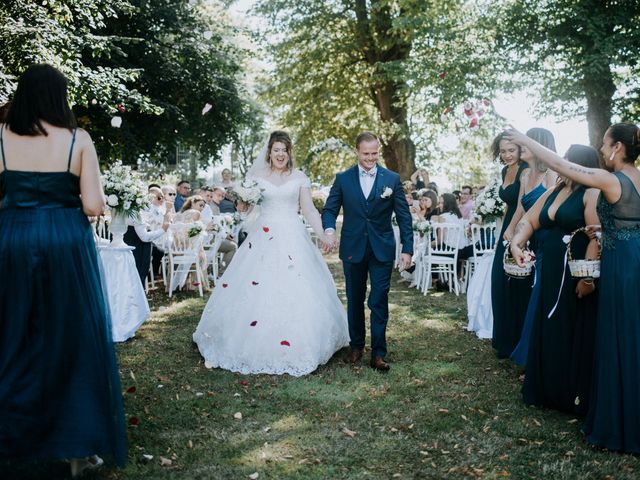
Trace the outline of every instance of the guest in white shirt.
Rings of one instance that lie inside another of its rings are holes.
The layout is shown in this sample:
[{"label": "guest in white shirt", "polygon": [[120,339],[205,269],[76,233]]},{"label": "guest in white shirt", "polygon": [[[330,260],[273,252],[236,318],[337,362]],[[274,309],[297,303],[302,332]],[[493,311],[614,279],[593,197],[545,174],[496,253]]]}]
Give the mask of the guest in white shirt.
[{"label": "guest in white shirt", "polygon": [[200,219],[205,226],[209,227],[212,223],[214,215],[213,211],[210,205],[213,201],[213,188],[206,186],[200,189],[198,193],[205,201],[205,205],[201,213]]},{"label": "guest in white shirt", "polygon": [[216,184],[218,185],[215,186],[220,186],[224,188],[224,189],[233,188],[234,184],[232,180],[232,175],[231,171],[227,168],[224,168],[221,173],[222,181]]}]

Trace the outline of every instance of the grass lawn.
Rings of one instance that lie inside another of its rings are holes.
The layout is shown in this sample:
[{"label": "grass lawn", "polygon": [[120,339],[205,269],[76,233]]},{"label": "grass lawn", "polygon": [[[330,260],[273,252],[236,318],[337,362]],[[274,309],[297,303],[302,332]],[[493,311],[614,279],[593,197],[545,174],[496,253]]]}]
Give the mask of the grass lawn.
[{"label": "grass lawn", "polygon": [[[330,362],[311,375],[298,379],[287,376],[246,376],[205,367],[191,337],[206,301],[191,294],[179,294],[171,300],[159,292],[152,297],[153,314],[134,339],[117,346],[127,422],[135,417],[138,425],[129,425],[129,463],[125,470],[101,470],[86,478],[111,479],[245,479],[256,473],[261,479],[524,478],[592,478],[639,479],[640,463],[637,457],[596,450],[584,444],[578,419],[553,411],[526,407],[521,401],[518,369],[508,362],[496,360],[489,342],[479,340],[466,330],[466,298],[437,292],[426,297],[398,282],[395,274],[390,295],[391,315],[388,331],[390,373],[384,375],[369,369],[365,361],[357,368],[343,364],[341,351]],[[341,295],[344,300],[344,283],[338,259],[328,258]],[[65,475],[66,465],[56,464],[48,469],[47,479]],[[24,478],[42,478],[31,473]]]}]

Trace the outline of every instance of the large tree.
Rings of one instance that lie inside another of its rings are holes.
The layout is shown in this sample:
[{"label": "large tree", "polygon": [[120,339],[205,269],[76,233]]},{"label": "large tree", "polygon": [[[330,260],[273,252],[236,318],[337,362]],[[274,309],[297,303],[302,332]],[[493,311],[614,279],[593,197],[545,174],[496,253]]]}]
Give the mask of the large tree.
[{"label": "large tree", "polygon": [[270,32],[278,39],[272,46],[274,68],[269,80],[268,100],[280,115],[280,122],[294,131],[303,157],[321,141],[334,137],[351,145],[359,130],[368,129],[381,133],[385,164],[406,179],[415,169],[416,155],[414,119],[418,116],[427,121],[438,122],[442,110],[469,97],[491,95],[495,77],[486,73],[493,68],[491,28],[480,28],[477,19],[483,17],[484,2],[466,2],[462,0],[427,2],[419,0],[333,0],[322,2],[303,0],[292,2],[284,0],[262,0],[256,10],[270,20]]},{"label": "large tree", "polygon": [[[214,0],[62,0],[37,1],[18,0],[0,4],[0,60],[5,69],[0,77],[0,101],[5,100],[14,87],[15,78],[31,63],[46,62],[59,67],[70,80],[70,96],[80,124],[91,132],[103,162],[107,163],[120,158],[132,164],[142,155],[155,160],[174,157],[177,145],[195,152],[204,163],[218,156],[221,148],[235,138],[238,130],[247,117],[241,90],[241,50],[234,46],[235,31],[226,15],[224,3]],[[110,121],[115,115],[122,118],[121,128],[113,128]],[[213,106],[204,116],[201,112],[207,103]]]},{"label": "large tree", "polygon": [[600,147],[603,135],[614,115],[623,115],[632,121],[640,118],[638,98],[638,50],[640,46],[640,0],[510,0],[504,2],[500,11],[500,42],[514,62],[514,70],[528,75],[531,82],[539,82],[541,88],[540,109],[546,111],[555,106],[554,114],[563,114],[567,117],[584,116],[588,122],[590,143],[595,147]]}]

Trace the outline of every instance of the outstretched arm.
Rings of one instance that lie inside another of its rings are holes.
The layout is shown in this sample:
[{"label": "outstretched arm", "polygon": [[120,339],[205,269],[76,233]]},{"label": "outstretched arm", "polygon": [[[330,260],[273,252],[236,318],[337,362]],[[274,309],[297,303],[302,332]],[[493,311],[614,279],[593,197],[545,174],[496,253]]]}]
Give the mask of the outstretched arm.
[{"label": "outstretched arm", "polygon": [[517,208],[514,214],[510,223],[505,230],[503,236],[504,240],[511,241],[515,231],[516,226],[525,213],[525,211],[521,201],[525,190],[525,186],[528,182],[528,177],[531,169],[525,169],[522,173],[520,179],[520,187],[518,197],[518,201]]},{"label": "outstretched arm", "polygon": [[322,225],[322,221],[318,210],[315,208],[311,194],[310,189],[306,187],[300,187],[300,209],[308,223],[319,238],[324,241],[325,234]]},{"label": "outstretched arm", "polygon": [[539,217],[543,207],[547,199],[554,190],[547,190],[536,202],[533,206],[521,219],[516,226],[514,235],[511,241],[510,249],[512,254],[518,265],[523,266],[525,262],[523,252],[526,243],[536,230],[540,228]]},{"label": "outstretched arm", "polygon": [[522,133],[514,129],[507,130],[509,140],[519,145],[524,145],[541,161],[560,175],[566,177],[579,184],[589,187],[597,188],[603,191],[608,201],[612,203],[616,202],[620,198],[621,190],[620,184],[615,176],[603,169],[597,168],[588,168],[569,162],[558,155]]}]

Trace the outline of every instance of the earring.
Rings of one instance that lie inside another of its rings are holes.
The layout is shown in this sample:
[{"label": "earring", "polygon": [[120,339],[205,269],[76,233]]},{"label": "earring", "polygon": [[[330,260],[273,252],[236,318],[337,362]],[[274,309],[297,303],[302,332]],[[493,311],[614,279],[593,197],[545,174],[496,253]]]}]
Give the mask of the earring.
[{"label": "earring", "polygon": [[612,152],[609,158],[609,161],[613,161],[613,160],[615,156],[615,152]]}]

